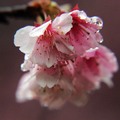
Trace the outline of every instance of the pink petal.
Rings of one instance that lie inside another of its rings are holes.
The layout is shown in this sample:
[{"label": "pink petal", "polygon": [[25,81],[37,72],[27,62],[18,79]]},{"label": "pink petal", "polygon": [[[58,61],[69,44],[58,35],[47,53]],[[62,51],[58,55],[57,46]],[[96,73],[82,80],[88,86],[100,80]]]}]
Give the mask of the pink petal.
[{"label": "pink petal", "polygon": [[90,35],[86,33],[86,30],[83,30],[83,28],[79,26],[75,25],[74,26],[70,32],[70,41],[71,43],[74,47],[74,49],[77,55],[82,55],[85,51],[91,49],[89,48],[94,48],[98,47],[98,42],[97,42],[94,34],[92,33],[90,33]]},{"label": "pink petal", "polygon": [[42,40],[38,39],[38,40],[31,55],[31,56],[30,60],[35,64],[37,64],[41,66],[45,66],[49,68],[50,67],[56,63],[57,63],[57,59],[59,56],[58,52],[56,50],[52,45],[49,40]]},{"label": "pink petal", "polygon": [[73,47],[69,42],[68,40],[70,39],[66,36],[64,37],[60,36],[56,36],[54,42],[55,40],[55,45],[57,49],[57,50],[61,52],[69,55],[73,53],[74,52],[74,48]]}]

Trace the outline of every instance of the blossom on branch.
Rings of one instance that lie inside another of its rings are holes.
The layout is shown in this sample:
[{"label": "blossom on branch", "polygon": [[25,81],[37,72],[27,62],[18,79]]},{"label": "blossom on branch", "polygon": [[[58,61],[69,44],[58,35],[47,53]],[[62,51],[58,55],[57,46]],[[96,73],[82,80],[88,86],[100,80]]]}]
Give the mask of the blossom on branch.
[{"label": "blossom on branch", "polygon": [[47,20],[42,24],[35,26],[27,26],[21,29],[16,32],[14,42],[15,46],[19,47],[20,51],[24,53],[25,55],[24,63],[20,66],[23,71],[29,71],[21,78],[16,94],[17,99],[19,102],[23,102],[27,100],[36,99],[40,101],[41,105],[48,107],[52,109],[56,109],[60,107],[68,101],[73,103],[78,106],[84,105],[87,101],[87,97],[90,92],[94,90],[99,88],[102,81],[108,85],[108,86],[112,86],[112,82],[111,80],[113,73],[118,70],[118,66],[116,58],[114,54],[108,49],[100,44],[103,40],[102,36],[99,31],[102,29],[103,24],[102,20],[98,17],[94,16],[95,17],[88,17],[84,11],[72,10],[71,12],[59,14],[55,19],[51,20],[52,19]]}]

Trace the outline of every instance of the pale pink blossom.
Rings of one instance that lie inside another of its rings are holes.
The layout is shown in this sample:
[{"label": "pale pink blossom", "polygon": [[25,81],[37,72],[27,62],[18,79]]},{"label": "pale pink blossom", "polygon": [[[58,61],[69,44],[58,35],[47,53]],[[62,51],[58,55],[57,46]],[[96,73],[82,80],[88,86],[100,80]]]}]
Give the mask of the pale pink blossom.
[{"label": "pale pink blossom", "polygon": [[[59,34],[63,33],[65,34],[68,32],[69,32],[72,26],[72,17],[66,13],[58,17],[51,23],[51,20],[37,27],[32,26],[28,26],[21,29],[17,31],[15,35],[14,44],[18,47],[20,47],[20,50],[28,57],[29,55],[29,59],[28,60],[32,62],[34,64],[38,64],[41,66],[45,66],[50,67],[55,64],[60,60],[66,57],[66,54],[68,54],[72,53],[72,47],[70,44],[66,44],[69,43],[64,39],[67,39],[67,37]],[[23,62],[24,66],[28,67],[25,64],[27,62],[26,59],[24,64]],[[64,19],[69,19],[69,21],[64,22]],[[27,68],[22,68],[25,69]],[[65,25],[66,23],[66,27]],[[63,51],[63,55],[62,53]]]},{"label": "pale pink blossom", "polygon": [[66,61],[68,62],[64,62],[58,63],[60,64],[55,67],[47,68],[42,68],[37,66],[28,73],[24,75],[21,79],[16,93],[17,101],[19,102],[23,102],[27,100],[36,99],[40,101],[41,105],[48,107],[51,109],[56,109],[60,107],[66,103],[68,101],[73,103],[77,105],[78,106],[84,105],[86,103],[87,99],[87,91],[82,89],[83,90],[77,90],[73,83],[74,75],[74,70],[73,65],[71,61]]},{"label": "pale pink blossom", "polygon": [[99,88],[102,82],[106,83],[110,87],[113,85],[111,80],[113,73],[118,70],[118,66],[116,58],[114,54],[107,48],[99,44],[104,40],[99,32],[102,28],[103,24],[102,20],[98,17],[94,16],[95,17],[88,17],[84,11],[75,10],[71,10],[73,11],[67,13],[63,13],[57,16],[54,20],[50,20],[38,26],[29,26],[22,28],[16,32],[14,42],[15,46],[19,47],[20,51],[25,54],[24,58],[24,62],[21,66],[22,71],[29,71],[21,79],[16,93],[17,101],[22,102],[27,100],[36,99],[40,101],[41,105],[48,107],[51,109],[56,109],[62,106],[67,102],[70,102],[78,106],[84,105],[87,101],[88,94],[94,90]]},{"label": "pale pink blossom", "polygon": [[36,87],[36,85],[34,73],[27,73],[23,75],[20,81],[16,92],[16,96],[17,102],[25,102],[26,100],[30,100],[34,99],[36,95],[35,94],[31,89],[35,87],[34,86]]},{"label": "pale pink blossom", "polygon": [[40,88],[51,88],[57,84],[59,82],[60,78],[60,72],[58,68],[56,67],[55,69],[54,67],[48,68],[42,68],[38,66],[35,66],[32,70],[24,75],[21,79],[16,93],[17,101],[22,102],[26,101],[27,100],[33,99],[37,97],[36,94],[36,90]]},{"label": "pale pink blossom", "polygon": [[109,86],[113,85],[111,80],[113,73],[117,71],[118,67],[117,63],[116,58],[112,52],[110,50],[103,46],[99,46],[99,48],[95,49],[88,50],[82,57],[78,56],[76,59],[65,61],[58,62],[58,64],[52,67],[48,68],[40,67],[36,65],[33,69],[22,78],[18,87],[18,89],[16,93],[17,100],[20,102],[24,102],[24,101],[33,99],[37,99],[40,101],[41,105],[48,107],[51,109],[56,109],[64,105],[67,101],[72,103],[78,106],[84,105],[87,101],[87,97],[90,92],[100,87],[101,82],[104,82]]},{"label": "pale pink blossom", "polygon": [[[30,76],[33,74],[29,73],[25,75],[26,76],[22,78],[20,82],[16,93],[16,97],[18,102],[24,102],[28,100],[35,99],[39,100],[42,106],[48,107],[52,109],[56,109],[62,106],[66,101],[67,96],[66,95],[68,94],[64,93],[67,91],[62,91],[62,90],[59,86],[55,85],[51,88],[47,87],[48,86],[42,87],[41,86],[40,82],[39,84],[40,79],[36,78],[36,76]],[[47,79],[49,80],[49,76]]]},{"label": "pale pink blossom", "polygon": [[[25,56],[29,57],[28,61],[31,61],[32,64],[37,64],[41,66],[45,66],[50,67],[55,64],[59,61],[66,59],[71,59],[71,57],[78,55],[82,55],[85,51],[90,49],[91,48],[95,48],[98,46],[98,42],[102,41],[102,38],[99,32],[101,26],[97,24],[97,22],[102,23],[102,22],[98,17],[94,17],[88,18],[84,11],[75,10],[73,11],[69,13],[64,13],[57,17],[52,21],[53,20],[50,20],[37,27],[32,26],[28,26],[21,29],[16,32],[14,42],[17,47],[20,47],[20,49],[25,55]],[[29,63],[25,60],[24,66],[26,66],[27,68],[22,68],[27,70],[29,68],[25,64],[25,63]]]},{"label": "pale pink blossom", "polygon": [[113,75],[113,73],[117,71],[118,70],[118,66],[116,58],[114,54],[115,53],[112,53],[109,49],[105,47],[100,45],[98,49],[95,50],[91,50],[86,52],[83,57],[78,57],[75,62],[75,70],[76,70],[75,72],[78,78],[81,78],[79,77],[83,76],[83,78],[91,82],[92,84],[93,82],[94,88],[99,88],[101,82],[105,82],[108,86],[112,86],[113,85],[111,79]]}]

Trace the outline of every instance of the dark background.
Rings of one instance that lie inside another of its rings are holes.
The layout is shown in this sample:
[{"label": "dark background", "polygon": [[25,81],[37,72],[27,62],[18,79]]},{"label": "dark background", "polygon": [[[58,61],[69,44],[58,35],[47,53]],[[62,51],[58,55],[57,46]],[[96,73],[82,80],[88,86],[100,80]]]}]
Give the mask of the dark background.
[{"label": "dark background", "polygon": [[[29,101],[25,103],[21,104],[16,103],[15,98],[15,93],[19,79],[23,73],[20,70],[20,65],[23,61],[23,55],[13,44],[13,37],[15,33],[16,30],[24,26],[28,25],[33,24],[33,21],[26,21],[20,20],[10,19],[10,25],[4,25],[0,24],[0,120],[120,120],[120,72],[116,73],[113,79],[114,83],[114,87],[113,88],[109,88],[105,85],[103,83],[101,89],[96,91],[90,95],[90,98],[88,104],[84,107],[80,108],[76,107],[75,106],[70,104],[66,104],[64,107],[59,110],[55,110],[51,111],[47,109],[40,106],[38,101]],[[61,4],[69,2],[74,6],[77,2],[78,3],[80,8],[86,12],[89,16],[93,16],[95,15],[99,16],[103,19],[104,23],[104,27],[102,31],[101,31],[104,38],[104,40],[103,44],[110,48],[116,55],[119,63],[120,59],[120,5],[120,0],[65,0],[55,0],[60,4]],[[28,2],[30,0],[0,0],[0,6],[14,5],[19,4],[24,4]]]}]

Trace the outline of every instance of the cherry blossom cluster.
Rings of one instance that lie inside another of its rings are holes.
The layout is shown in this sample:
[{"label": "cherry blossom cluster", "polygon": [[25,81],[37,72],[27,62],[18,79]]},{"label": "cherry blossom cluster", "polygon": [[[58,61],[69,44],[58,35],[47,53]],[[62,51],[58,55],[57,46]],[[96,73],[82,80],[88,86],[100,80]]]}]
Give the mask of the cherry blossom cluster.
[{"label": "cherry blossom cluster", "polygon": [[102,29],[103,24],[102,20],[98,17],[94,16],[95,17],[88,17],[84,11],[74,10],[67,13],[62,13],[52,20],[46,20],[43,24],[34,26],[27,26],[18,30],[15,35],[14,42],[15,46],[19,47],[19,50],[25,54],[24,61],[20,68],[24,71],[29,71],[21,78],[16,94],[17,99],[19,102],[23,102],[27,100],[36,99],[40,101],[41,105],[48,107],[51,109],[56,109],[64,105],[67,101],[73,103],[78,106],[84,105],[87,101],[87,97],[90,92],[100,87],[101,82],[105,83],[109,86],[113,85],[111,80],[113,73],[117,71],[118,67],[116,58],[114,54],[110,50],[104,46],[100,44],[103,40],[102,36],[99,31]]}]

